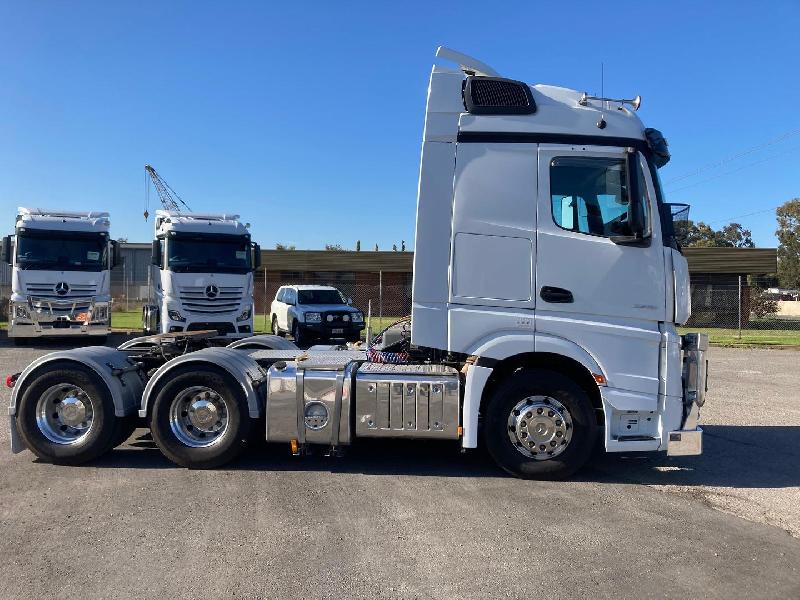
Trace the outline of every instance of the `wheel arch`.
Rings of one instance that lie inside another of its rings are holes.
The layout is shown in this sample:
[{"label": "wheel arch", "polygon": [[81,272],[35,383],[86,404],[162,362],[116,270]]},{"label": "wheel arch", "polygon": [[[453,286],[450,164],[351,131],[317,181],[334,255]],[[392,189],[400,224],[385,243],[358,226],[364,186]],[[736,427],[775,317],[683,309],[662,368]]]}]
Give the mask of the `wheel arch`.
[{"label": "wheel arch", "polygon": [[267,372],[245,352],[227,347],[213,347],[199,350],[193,353],[176,358],[161,366],[149,380],[142,396],[138,415],[143,418],[148,418],[152,406],[152,402],[159,390],[167,375],[171,373],[177,368],[189,365],[196,367],[208,366],[220,369],[228,373],[241,388],[245,395],[248,407],[248,411],[251,418],[260,418],[264,413],[264,399],[261,390],[266,381]]},{"label": "wheel arch", "polygon": [[598,424],[603,424],[602,416],[603,406],[600,390],[594,375],[603,375],[594,371],[588,366],[572,357],[562,354],[550,352],[531,352],[514,355],[494,364],[491,374],[487,380],[481,395],[480,412],[482,412],[485,405],[500,382],[517,370],[529,368],[537,368],[550,370],[565,375],[574,381],[587,393],[598,416]]},{"label": "wheel arch", "polygon": [[604,412],[598,376],[604,381],[605,376],[602,370],[586,351],[576,345],[572,352],[566,353],[560,351],[570,346],[561,345],[550,348],[555,351],[540,351],[520,352],[500,359],[478,356],[476,362],[468,369],[463,410],[464,432],[462,443],[465,448],[473,448],[477,446],[479,420],[487,402],[500,382],[517,370],[528,368],[543,368],[566,375],[577,383],[587,394],[592,404],[598,424],[602,426],[604,422]]}]

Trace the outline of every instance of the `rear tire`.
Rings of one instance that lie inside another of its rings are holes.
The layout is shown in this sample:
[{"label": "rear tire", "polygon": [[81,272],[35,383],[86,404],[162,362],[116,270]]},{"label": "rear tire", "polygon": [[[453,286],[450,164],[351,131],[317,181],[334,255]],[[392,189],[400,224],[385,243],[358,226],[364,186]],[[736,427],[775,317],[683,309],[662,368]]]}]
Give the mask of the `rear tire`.
[{"label": "rear tire", "polygon": [[251,421],[244,392],[234,379],[226,371],[205,365],[201,370],[196,366],[186,366],[174,370],[156,394],[150,417],[150,427],[154,441],[165,456],[178,465],[194,469],[206,469],[218,467],[236,458],[248,443],[251,427]]},{"label": "rear tire", "polygon": [[560,373],[542,369],[526,369],[512,375],[497,387],[487,405],[483,421],[483,435],[488,451],[498,465],[511,474],[523,478],[554,480],[567,478],[584,465],[593,451],[598,430],[593,407],[587,394],[577,383]]},{"label": "rear tire", "polygon": [[[81,464],[95,459],[109,450],[115,441],[119,426],[110,392],[100,378],[89,368],[76,363],[70,363],[42,373],[35,378],[23,393],[17,409],[17,422],[18,430],[26,445],[41,460],[57,464],[74,465]],[[83,415],[87,420],[80,422],[74,415]]]}]

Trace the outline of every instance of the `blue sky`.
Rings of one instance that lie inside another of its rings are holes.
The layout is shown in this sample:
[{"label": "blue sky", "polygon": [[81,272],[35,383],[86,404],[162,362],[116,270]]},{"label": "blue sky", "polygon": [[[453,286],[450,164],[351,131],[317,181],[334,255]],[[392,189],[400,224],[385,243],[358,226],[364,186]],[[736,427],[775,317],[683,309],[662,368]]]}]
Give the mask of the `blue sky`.
[{"label": "blue sky", "polygon": [[[800,2],[723,3],[677,2],[532,2],[508,3],[432,2],[364,3],[168,2],[3,2],[0,10],[0,230],[11,232],[16,205],[110,210],[114,236],[149,241],[153,222],[144,223],[144,163],[152,163],[195,211],[239,212],[264,248],[280,241],[311,249],[335,242],[351,248],[359,238],[364,249],[413,240],[418,163],[427,81],[436,46],[443,44],[480,58],[509,77],[599,92],[600,62],[605,63],[605,92],[613,96],[643,95],[642,120],[666,133],[674,158],[661,172],[669,200],[692,203],[692,217],[721,227],[729,218],[770,208],[800,194],[800,117],[796,106],[800,95]],[[775,245],[773,211],[739,218],[760,246]],[[705,165],[725,162],[685,178]],[[728,162],[725,158],[760,147]],[[150,212],[159,206],[152,193]]]}]

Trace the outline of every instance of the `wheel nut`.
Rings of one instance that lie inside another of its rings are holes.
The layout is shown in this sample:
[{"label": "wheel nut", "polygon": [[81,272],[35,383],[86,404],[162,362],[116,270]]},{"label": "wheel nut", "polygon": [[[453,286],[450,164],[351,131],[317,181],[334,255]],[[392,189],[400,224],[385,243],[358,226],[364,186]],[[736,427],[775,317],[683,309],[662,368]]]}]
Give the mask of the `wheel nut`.
[{"label": "wheel nut", "polygon": [[554,447],[555,446],[558,444],[554,441],[552,441],[551,440],[550,445]]},{"label": "wheel nut", "polygon": [[541,407],[537,409],[537,414],[541,414],[540,415],[543,413],[543,409]]},{"label": "wheel nut", "polygon": [[539,446],[540,450],[544,451],[546,448],[547,447],[543,444]]},{"label": "wheel nut", "polygon": [[561,431],[557,431],[556,434],[557,437],[562,437],[563,433]]},{"label": "wheel nut", "polygon": [[555,423],[556,426],[560,426],[562,425],[562,421],[559,419],[560,420],[556,420]]},{"label": "wheel nut", "polygon": [[533,415],[532,416],[532,411],[531,413],[530,411],[526,413],[526,418],[531,419]]},{"label": "wheel nut", "polygon": [[554,416],[554,412],[552,410],[548,411],[548,417],[552,417]]}]

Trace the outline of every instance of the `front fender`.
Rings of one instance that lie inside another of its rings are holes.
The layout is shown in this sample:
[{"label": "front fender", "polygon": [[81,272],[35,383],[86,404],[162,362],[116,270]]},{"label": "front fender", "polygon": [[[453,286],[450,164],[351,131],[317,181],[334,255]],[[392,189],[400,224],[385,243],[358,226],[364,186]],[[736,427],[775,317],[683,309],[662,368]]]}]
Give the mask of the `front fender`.
[{"label": "front fender", "polygon": [[199,350],[190,354],[184,355],[171,360],[163,365],[156,371],[148,382],[141,400],[139,413],[140,417],[146,418],[159,383],[171,374],[175,368],[191,364],[200,370],[205,366],[212,366],[220,368],[229,373],[241,386],[246,396],[249,414],[253,418],[258,418],[262,416],[264,411],[264,399],[260,392],[262,386],[266,381],[267,371],[262,367],[245,352],[226,347],[213,347]]}]

